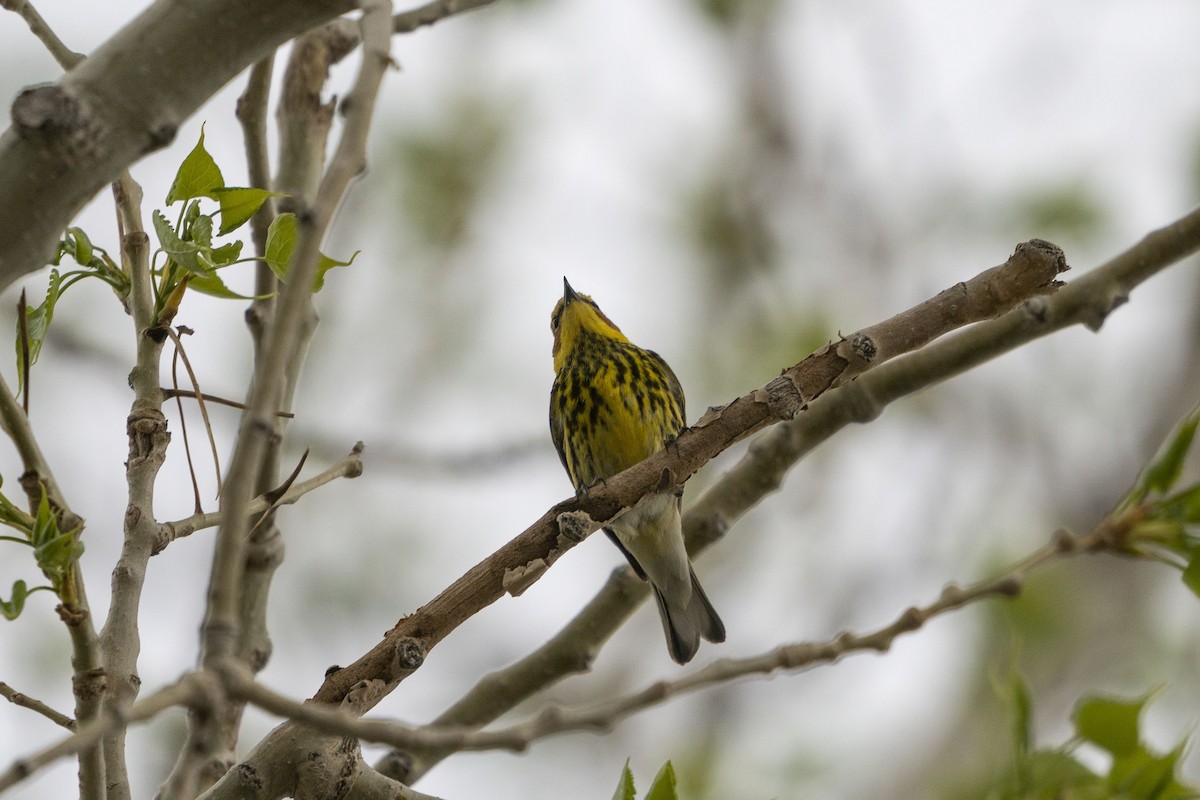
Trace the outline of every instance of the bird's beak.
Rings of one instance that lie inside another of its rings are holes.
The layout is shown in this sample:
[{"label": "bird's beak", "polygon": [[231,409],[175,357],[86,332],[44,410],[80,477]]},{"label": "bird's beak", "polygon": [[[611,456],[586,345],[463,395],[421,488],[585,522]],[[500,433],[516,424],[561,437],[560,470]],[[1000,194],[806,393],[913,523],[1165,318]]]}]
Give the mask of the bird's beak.
[{"label": "bird's beak", "polygon": [[563,277],[564,292],[563,299],[568,303],[575,300],[579,297],[570,285],[565,276]]}]

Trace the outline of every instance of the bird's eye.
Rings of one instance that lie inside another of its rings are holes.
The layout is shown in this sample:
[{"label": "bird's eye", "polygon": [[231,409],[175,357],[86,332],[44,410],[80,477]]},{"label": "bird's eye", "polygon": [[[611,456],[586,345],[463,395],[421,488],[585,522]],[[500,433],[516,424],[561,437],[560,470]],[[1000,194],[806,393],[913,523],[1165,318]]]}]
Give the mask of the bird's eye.
[{"label": "bird's eye", "polygon": [[552,331],[557,331],[559,327],[560,323],[560,319],[557,315],[551,318],[551,324],[550,326]]}]

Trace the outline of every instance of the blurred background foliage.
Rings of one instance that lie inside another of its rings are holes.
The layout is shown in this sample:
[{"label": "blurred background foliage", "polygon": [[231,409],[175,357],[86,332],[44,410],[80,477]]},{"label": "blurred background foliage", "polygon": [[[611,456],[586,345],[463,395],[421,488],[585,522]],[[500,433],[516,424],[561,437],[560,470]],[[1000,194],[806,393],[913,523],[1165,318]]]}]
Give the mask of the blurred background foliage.
[{"label": "blurred background foliage", "polygon": [[[1200,102],[1188,77],[1200,71],[1200,8],[1164,1],[1054,4],[818,3],[801,0],[657,0],[636,4],[500,0],[492,7],[395,40],[401,70],[389,78],[365,176],[347,202],[327,253],[364,251],[351,269],[334,271],[318,301],[322,322],[298,401],[293,445],[314,447],[315,467],[366,441],[367,472],[280,513],[290,553],[275,585],[275,656],[263,679],[297,697],[312,693],[327,666],[352,660],[380,634],[569,493],[544,421],[551,374],[548,316],[566,274],[632,337],[667,357],[688,390],[689,418],[762,384],[830,338],[876,322],[1005,259],[1017,242],[1040,236],[1064,246],[1075,276],[1188,210],[1200,194]],[[703,648],[697,662],[883,625],[904,607],[933,599],[946,582],[978,580],[1044,543],[1058,526],[1085,532],[1117,501],[1170,428],[1199,395],[1196,263],[1188,261],[1136,291],[1099,334],[1070,330],[891,407],[878,422],[845,431],[793,470],[779,493],[750,513],[696,567],[731,633],[725,646]],[[574,735],[536,744],[527,754],[464,754],[441,765],[417,788],[447,798],[607,797],[627,756],[641,785],[670,758],[684,797],[987,797],[1011,767],[1011,709],[995,682],[1017,670],[1029,684],[1035,741],[1060,744],[1072,736],[1071,710],[1084,694],[1159,695],[1142,716],[1144,739],[1164,753],[1193,731],[1200,712],[1200,609],[1172,572],[1150,564],[1080,557],[1035,576],[1019,601],[988,601],[935,621],[882,656],[853,656],[832,667],[690,695],[619,725],[611,736]],[[79,287],[62,306],[33,378],[34,422],[62,483],[88,521],[84,567],[99,614],[119,541],[131,326],[103,287]],[[416,723],[435,716],[483,673],[521,657],[561,626],[622,560],[595,536],[519,599],[505,598],[450,637],[380,711]],[[211,540],[195,535],[157,556],[147,590],[143,681],[150,687],[192,665]],[[24,617],[0,630],[0,680],[60,707],[70,706],[66,639],[34,597]],[[664,652],[653,611],[642,609],[589,673],[551,689],[549,699],[573,705],[679,674]],[[236,398],[243,390],[249,351],[239,305],[189,297],[177,321],[197,329],[188,350],[206,391]],[[150,199],[159,198],[201,123],[230,183],[238,183],[237,80],[179,134],[180,144],[134,168]],[[13,14],[0,18],[0,81],[7,95],[58,74]],[[41,9],[72,48],[90,50],[139,5],[111,3],[101,10],[69,4]],[[130,737],[145,754],[134,794],[146,797],[165,773],[183,721],[171,717]],[[55,733],[17,709],[0,709],[0,749],[16,754]],[[160,514],[186,516],[192,497],[178,450],[161,478]],[[117,252],[110,200],[102,195],[79,221],[97,243]],[[12,795],[43,798],[75,783],[66,764]],[[688,485],[692,498],[740,455],[735,447]],[[15,478],[20,462],[0,441],[0,475]],[[247,746],[275,723],[248,714]],[[214,420],[227,457],[233,412]],[[1182,774],[1200,782],[1200,759],[1188,750]],[[351,64],[335,70],[330,92],[344,92]],[[0,586],[20,575],[18,566],[0,560]],[[11,330],[17,294],[8,293],[2,309]],[[45,275],[27,280],[32,297],[45,290]],[[1104,754],[1083,754],[1100,773]]]}]

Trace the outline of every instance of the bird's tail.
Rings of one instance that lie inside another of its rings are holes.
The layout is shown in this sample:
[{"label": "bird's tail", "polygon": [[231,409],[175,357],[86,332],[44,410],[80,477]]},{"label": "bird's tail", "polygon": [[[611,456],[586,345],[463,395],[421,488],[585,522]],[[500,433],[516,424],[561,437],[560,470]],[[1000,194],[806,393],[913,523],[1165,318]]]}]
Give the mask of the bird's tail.
[{"label": "bird's tail", "polygon": [[692,594],[685,608],[671,607],[667,602],[663,594],[654,586],[654,592],[671,656],[677,663],[686,664],[692,659],[698,650],[700,638],[717,644],[725,640],[725,626],[708,599],[696,577],[694,570],[689,567]]}]

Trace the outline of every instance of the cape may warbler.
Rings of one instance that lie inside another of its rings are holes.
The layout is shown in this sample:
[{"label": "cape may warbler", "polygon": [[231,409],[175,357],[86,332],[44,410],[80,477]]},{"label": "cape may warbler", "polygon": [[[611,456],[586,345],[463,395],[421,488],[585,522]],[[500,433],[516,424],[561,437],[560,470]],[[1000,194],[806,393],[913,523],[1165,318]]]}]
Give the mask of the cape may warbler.
[{"label": "cape may warbler", "polygon": [[[683,387],[663,358],[630,342],[589,296],[576,293],[564,277],[564,295],[552,312],[553,356],[556,375],[550,395],[550,429],[556,449],[576,490],[580,492],[665,448],[685,427]],[[672,658],[681,664],[690,661],[698,649],[700,636],[712,642],[724,642],[725,628],[696,579],[687,556],[681,526],[681,498],[672,494],[655,495],[615,519],[605,531],[628,559],[637,575],[652,585]]]}]

